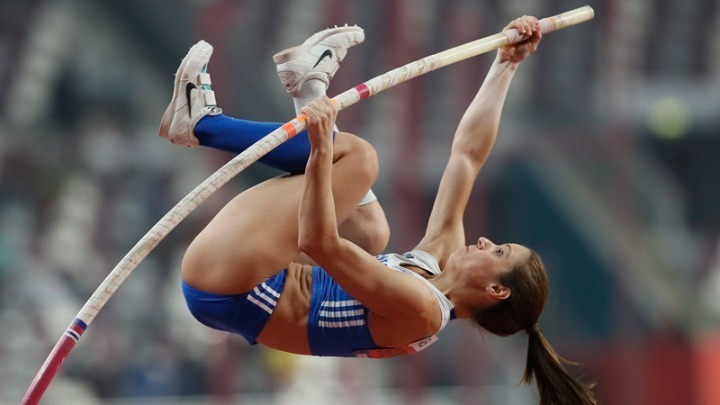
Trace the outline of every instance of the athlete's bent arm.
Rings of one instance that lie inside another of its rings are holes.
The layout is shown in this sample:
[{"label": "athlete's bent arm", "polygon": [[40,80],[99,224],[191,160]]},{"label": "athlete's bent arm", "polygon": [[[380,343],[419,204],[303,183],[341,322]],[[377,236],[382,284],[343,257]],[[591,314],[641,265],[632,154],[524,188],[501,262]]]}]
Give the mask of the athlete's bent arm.
[{"label": "athlete's bent arm", "polygon": [[492,149],[497,134],[503,106],[510,84],[520,62],[536,49],[541,37],[540,30],[535,17],[522,17],[510,23],[507,28],[515,28],[527,38],[526,42],[516,45],[511,45],[500,49],[480,89],[464,114],[455,133],[449,160],[441,180],[424,236],[417,248],[432,254],[438,259],[441,268],[443,268],[447,258],[453,251],[464,244],[463,216],[476,178]]},{"label": "athlete's bent arm", "polygon": [[[344,289],[378,316],[386,318],[424,319],[423,314],[427,314],[429,319],[440,319],[439,312],[435,299],[425,285],[420,281],[398,272],[390,271],[375,258],[356,245],[338,235],[337,222],[331,187],[332,165],[332,130],[337,110],[330,99],[322,98],[308,105],[303,111],[309,117],[308,124],[309,136],[312,147],[305,173],[305,185],[299,211],[299,235],[298,246],[330,275]],[[438,325],[425,325],[431,334]]]}]

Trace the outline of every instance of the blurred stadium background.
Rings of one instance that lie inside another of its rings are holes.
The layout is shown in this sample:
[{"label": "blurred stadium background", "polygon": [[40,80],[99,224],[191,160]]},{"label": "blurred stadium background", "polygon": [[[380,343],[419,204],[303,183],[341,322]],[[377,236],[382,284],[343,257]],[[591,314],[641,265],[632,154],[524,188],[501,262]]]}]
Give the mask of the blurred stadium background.
[{"label": "blurred stadium background", "polygon": [[[598,383],[597,396],[603,404],[720,404],[720,158],[720,3],[712,0],[589,0],[597,15],[593,21],[550,35],[517,75],[506,104],[499,142],[476,188],[467,220],[469,240],[485,234],[495,241],[514,241],[534,247],[546,259],[552,283],[551,299],[539,324],[562,355],[583,364],[577,370]],[[0,403],[17,403],[57,339],[104,277],[145,232],[185,194],[232,156],[211,150],[177,148],[155,136],[157,125],[172,91],[173,74],[188,47],[203,37],[216,47],[209,69],[220,104],[230,116],[284,122],[294,116],[290,101],[276,77],[271,55],[329,25],[355,23],[366,29],[366,42],[351,51],[330,88],[332,95],[404,63],[498,31],[511,19],[523,14],[547,16],[585,5],[577,1],[483,0],[131,0],[96,2],[88,0],[1,0],[0,9],[0,189]],[[179,288],[179,262],[189,241],[232,195],[276,173],[257,164],[244,172],[193,213],[146,259],[111,299],[66,362],[44,398],[47,404],[345,403],[350,404],[530,404],[536,401],[533,389],[518,386],[524,363],[526,337],[496,339],[459,322],[451,324],[431,350],[401,359],[381,361],[300,358],[249,345],[238,337],[212,331],[190,318]],[[339,127],[362,135],[379,149],[382,174],[375,188],[394,229],[390,250],[408,250],[421,234],[457,121],[481,82],[493,56],[484,55],[421,77],[342,112]]]}]

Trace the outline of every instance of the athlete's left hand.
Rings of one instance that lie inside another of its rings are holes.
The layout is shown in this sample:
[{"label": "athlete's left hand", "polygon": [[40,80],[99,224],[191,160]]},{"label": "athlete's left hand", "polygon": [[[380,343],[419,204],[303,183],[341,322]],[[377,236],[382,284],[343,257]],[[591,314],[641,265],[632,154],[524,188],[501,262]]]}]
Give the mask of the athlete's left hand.
[{"label": "athlete's left hand", "polygon": [[307,116],[307,124],[309,137],[312,147],[316,149],[325,148],[332,150],[333,139],[332,135],[334,130],[338,109],[335,103],[328,96],[323,96],[313,101],[301,109],[301,112]]},{"label": "athlete's left hand", "polygon": [[533,16],[524,16],[510,22],[503,30],[515,28],[519,34],[523,36],[524,40],[516,44],[509,45],[502,47],[498,50],[498,56],[502,62],[519,63],[536,51],[542,36],[539,23],[537,18]]}]

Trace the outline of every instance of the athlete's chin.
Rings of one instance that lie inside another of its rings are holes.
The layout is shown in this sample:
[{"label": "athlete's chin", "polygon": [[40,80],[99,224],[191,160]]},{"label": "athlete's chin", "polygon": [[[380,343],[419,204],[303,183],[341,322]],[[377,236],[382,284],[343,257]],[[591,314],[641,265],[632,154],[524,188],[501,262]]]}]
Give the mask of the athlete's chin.
[{"label": "athlete's chin", "polygon": [[450,254],[449,258],[456,256],[460,256],[466,252],[466,248],[464,246],[457,249]]}]

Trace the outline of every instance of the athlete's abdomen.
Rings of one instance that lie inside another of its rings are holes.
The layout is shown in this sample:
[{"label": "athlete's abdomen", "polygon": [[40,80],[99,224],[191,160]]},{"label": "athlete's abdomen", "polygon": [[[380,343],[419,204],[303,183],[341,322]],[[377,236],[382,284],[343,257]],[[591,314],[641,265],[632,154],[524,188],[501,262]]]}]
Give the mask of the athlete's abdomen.
[{"label": "athlete's abdomen", "polygon": [[307,329],[307,324],[312,288],[312,267],[293,263],[287,267],[285,284],[280,298],[274,311],[257,339],[260,344],[279,350],[299,354],[310,354]]}]

